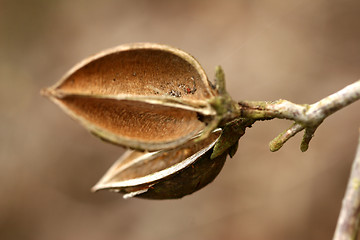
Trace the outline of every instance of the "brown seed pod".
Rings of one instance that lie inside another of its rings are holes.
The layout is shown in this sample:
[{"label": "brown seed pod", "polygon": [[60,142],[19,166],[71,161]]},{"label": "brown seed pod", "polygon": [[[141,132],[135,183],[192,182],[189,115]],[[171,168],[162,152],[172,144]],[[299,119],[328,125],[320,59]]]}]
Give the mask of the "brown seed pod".
[{"label": "brown seed pod", "polygon": [[199,116],[203,119],[210,119],[217,114],[209,102],[217,94],[210,85],[206,75],[198,62],[190,55],[180,50],[168,46],[150,43],[138,43],[124,45],[104,51],[82,61],[73,68],[55,85],[47,89],[43,90],[43,94],[48,96],[68,114],[97,136],[107,141],[135,149],[152,151],[173,148],[186,142],[205,127],[205,123],[199,120]]},{"label": "brown seed pod", "polygon": [[221,68],[217,68],[215,76],[215,88],[211,85],[199,63],[190,55],[180,50],[164,45],[148,43],[137,43],[124,45],[104,51],[86,59],[74,67],[55,85],[41,92],[47,96],[67,113],[95,135],[107,141],[137,150],[128,150],[110,169],[93,189],[95,191],[106,189],[125,193],[124,197],[138,197],[156,199],[180,198],[201,189],[215,178],[224,164],[227,154],[235,154],[238,141],[252,122],[239,118],[238,104],[231,99],[230,95],[226,92],[224,74]]},{"label": "brown seed pod", "polygon": [[179,198],[192,193],[200,189],[208,184],[215,178],[222,168],[226,159],[227,151],[214,159],[210,159],[214,145],[219,138],[221,133],[221,129],[217,129],[211,133],[209,137],[201,141],[197,141],[193,139],[180,147],[172,150],[165,150],[147,153],[128,150],[108,171],[92,190],[96,191],[106,189],[124,193],[124,198],[133,197],[137,197],[153,199],[168,199]]}]

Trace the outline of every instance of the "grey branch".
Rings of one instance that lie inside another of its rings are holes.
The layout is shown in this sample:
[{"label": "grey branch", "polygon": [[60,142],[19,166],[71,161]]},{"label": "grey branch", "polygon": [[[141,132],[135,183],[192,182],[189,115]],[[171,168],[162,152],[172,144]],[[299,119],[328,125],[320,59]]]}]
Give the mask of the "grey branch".
[{"label": "grey branch", "polygon": [[356,82],[327,97],[326,97],[315,103],[310,105],[306,104],[296,104],[286,100],[279,100],[270,102],[268,101],[243,101],[239,102],[241,117],[249,118],[259,120],[266,120],[276,118],[293,120],[294,124],[288,129],[280,134],[270,142],[269,146],[271,151],[277,151],[283,146],[285,142],[299,132],[305,129],[303,139],[300,147],[302,151],[306,151],[313,136],[316,130],[326,117],[352,103],[360,99],[360,80]]},{"label": "grey branch", "polygon": [[360,137],[359,141],[356,155],[352,166],[351,173],[348,183],[346,191],[342,204],[342,206],[338,220],[333,240],[356,240],[358,235],[360,212]]}]

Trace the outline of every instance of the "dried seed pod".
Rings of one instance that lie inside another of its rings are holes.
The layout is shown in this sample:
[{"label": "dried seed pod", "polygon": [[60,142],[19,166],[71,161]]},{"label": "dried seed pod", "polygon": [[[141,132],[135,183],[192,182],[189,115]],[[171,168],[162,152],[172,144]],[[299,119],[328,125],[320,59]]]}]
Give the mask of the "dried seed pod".
[{"label": "dried seed pod", "polygon": [[148,43],[139,43],[120,46],[100,53],[81,62],[68,72],[58,83],[42,92],[58,105],[68,114],[97,136],[107,141],[140,151],[129,150],[111,168],[93,189],[95,191],[105,189],[123,192],[125,197],[137,197],[157,199],[179,198],[192,193],[205,186],[215,178],[224,164],[228,153],[231,157],[235,154],[239,138],[244,134],[245,128],[250,126],[253,122],[238,118],[240,111],[236,102],[232,100],[225,88],[224,73],[220,67],[216,68],[215,87],[211,85],[199,63],[190,55],[182,51],[168,46]]},{"label": "dried seed pod", "polygon": [[72,69],[55,85],[43,91],[43,94],[48,96],[67,113],[96,135],[105,140],[135,149],[152,151],[156,150],[173,148],[186,142],[205,127],[205,123],[199,120],[199,115],[211,120],[211,118],[217,114],[209,102],[217,94],[210,85],[205,73],[198,62],[190,55],[180,50],[168,46],[149,43],[139,43],[120,46],[100,53],[86,59],[78,64]]},{"label": "dried seed pod", "polygon": [[219,138],[221,133],[221,129],[217,129],[211,133],[209,137],[201,141],[197,141],[193,139],[180,147],[172,150],[166,150],[148,153],[140,152],[129,150],[115,163],[93,189],[95,191],[106,189],[125,193],[124,198],[135,196],[143,198],[158,199],[168,199],[179,198],[192,193],[200,189],[208,184],[215,178],[222,168],[226,159],[227,151],[213,159],[210,159],[214,145]]}]

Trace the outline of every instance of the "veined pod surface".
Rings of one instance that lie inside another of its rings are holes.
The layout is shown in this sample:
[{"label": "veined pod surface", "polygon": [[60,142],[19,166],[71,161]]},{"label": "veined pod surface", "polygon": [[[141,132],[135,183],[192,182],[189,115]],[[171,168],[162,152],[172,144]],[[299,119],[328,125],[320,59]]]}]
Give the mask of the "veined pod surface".
[{"label": "veined pod surface", "polygon": [[205,123],[198,118],[210,119],[217,114],[208,101],[218,94],[211,86],[204,71],[196,60],[190,55],[178,49],[164,45],[149,43],[137,43],[119,46],[99,53],[82,61],[69,71],[60,81],[50,88],[43,90],[43,94],[47,96],[64,110],[68,114],[97,136],[107,141],[134,149],[152,151],[174,148],[188,141],[205,127]]},{"label": "veined pod surface", "polygon": [[155,199],[168,199],[179,198],[192,193],[202,188],[212,181],[218,174],[222,168],[226,159],[227,151],[214,159],[210,159],[214,145],[219,138],[221,133],[221,129],[216,129],[205,139],[201,141],[196,141],[195,138],[178,148],[170,150],[164,150],[150,153],[128,150],[108,171],[92,190],[96,191],[106,189],[125,193],[124,198],[133,197],[137,197]]}]

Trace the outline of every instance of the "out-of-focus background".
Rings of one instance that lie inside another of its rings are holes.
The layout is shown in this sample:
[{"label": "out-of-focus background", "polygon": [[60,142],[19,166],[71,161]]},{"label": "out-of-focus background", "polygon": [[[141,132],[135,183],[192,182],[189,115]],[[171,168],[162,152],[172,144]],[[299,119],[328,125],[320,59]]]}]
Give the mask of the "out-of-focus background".
[{"label": "out-of-focus background", "polygon": [[69,68],[82,59],[104,49],[128,42],[155,42],[167,44],[183,49],[198,58],[211,79],[215,65],[221,64],[226,72],[228,90],[234,99],[261,100],[274,100],[282,98],[298,103],[312,103],[336,91],[360,78],[360,2],[356,0],[251,1],[247,0],[199,1],[190,0],[174,1],[157,0],[123,1],[108,0],[100,1],[48,1],[42,0],[24,1],[0,0],[0,239],[73,240],[85,239],[164,240],[171,239],[208,240],[219,239],[276,240],[331,239],[333,234],[351,164],[354,157],[360,123],[360,103],[354,104],[328,118],[318,130],[307,153],[299,151],[300,135],[289,141],[279,152],[271,153],[268,149],[268,141],[289,126],[291,122],[278,120],[256,123],[241,140],[237,155],[228,161],[217,179],[205,189],[179,200],[154,201],[137,199],[123,200],[120,195],[104,192],[93,194],[90,189],[121,154],[123,149],[100,141],[89,134],[51,102],[39,95],[40,89],[54,84]]}]

